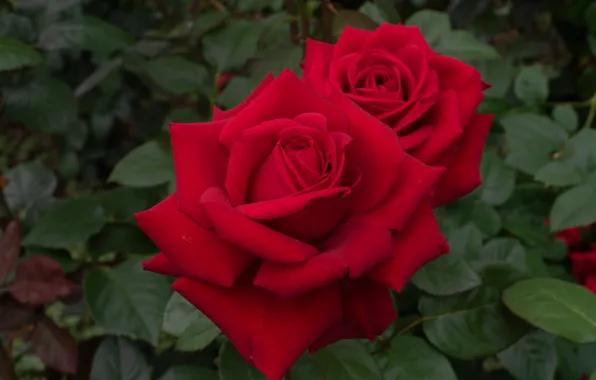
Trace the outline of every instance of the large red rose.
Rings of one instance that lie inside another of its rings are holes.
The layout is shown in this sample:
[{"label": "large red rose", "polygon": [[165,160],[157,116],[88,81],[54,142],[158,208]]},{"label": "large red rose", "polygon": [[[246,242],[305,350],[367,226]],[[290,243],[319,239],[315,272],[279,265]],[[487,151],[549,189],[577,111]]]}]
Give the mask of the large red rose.
[{"label": "large red rose", "polygon": [[399,290],[418,268],[448,250],[433,214],[429,197],[444,169],[428,166],[403,152],[393,131],[349,101],[329,102],[287,70],[277,78],[268,77],[239,107],[229,111],[214,110],[214,122],[170,125],[176,176],[176,192],[154,207],[136,215],[138,223],[162,251],[144,264],[147,270],[177,277],[173,287],[217,324],[237,348],[241,355],[271,379],[279,380],[304,351],[317,349],[343,338],[373,338],[384,331],[396,316],[388,286]]},{"label": "large red rose", "polygon": [[345,27],[336,45],[307,40],[306,55],[303,65],[303,79],[327,97],[342,94],[373,116],[394,130],[403,149],[424,163],[448,168],[435,191],[433,203],[439,205],[452,201],[474,190],[480,183],[479,167],[484,145],[493,116],[474,113],[483,98],[484,84],[478,71],[461,61],[435,53],[426,42],[418,28],[399,25],[383,24],[374,32]]}]

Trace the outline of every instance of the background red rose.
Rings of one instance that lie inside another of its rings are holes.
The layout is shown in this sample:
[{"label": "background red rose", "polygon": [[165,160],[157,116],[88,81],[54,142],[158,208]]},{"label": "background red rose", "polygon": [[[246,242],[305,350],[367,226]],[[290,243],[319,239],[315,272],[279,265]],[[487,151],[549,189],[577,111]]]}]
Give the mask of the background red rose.
[{"label": "background red rose", "polygon": [[[177,185],[175,193],[153,208],[137,215],[137,222],[163,252],[145,263],[145,269],[178,277],[173,287],[217,324],[234,344],[242,356],[272,379],[279,379],[307,348],[313,351],[343,338],[375,338],[397,317],[387,285],[399,290],[419,267],[447,250],[429,202],[430,192],[444,170],[426,165],[402,152],[395,133],[348,101],[328,102],[287,70],[274,80],[270,76],[239,108],[226,112],[216,111],[213,123],[171,124],[171,130]],[[243,323],[239,324],[236,317],[243,314]]]},{"label": "background red rose", "polygon": [[305,59],[303,63],[304,72],[303,79],[328,97],[341,93],[372,115],[393,129],[400,138],[400,145],[410,154],[427,164],[446,167],[446,172],[436,190],[433,202],[437,205],[446,203],[467,194],[480,184],[479,167],[485,140],[492,121],[493,115],[474,114],[483,97],[483,90],[487,86],[482,82],[479,72],[472,67],[453,58],[436,54],[428,45],[418,28],[387,24],[383,24],[373,32],[346,27],[335,45],[308,40]]}]

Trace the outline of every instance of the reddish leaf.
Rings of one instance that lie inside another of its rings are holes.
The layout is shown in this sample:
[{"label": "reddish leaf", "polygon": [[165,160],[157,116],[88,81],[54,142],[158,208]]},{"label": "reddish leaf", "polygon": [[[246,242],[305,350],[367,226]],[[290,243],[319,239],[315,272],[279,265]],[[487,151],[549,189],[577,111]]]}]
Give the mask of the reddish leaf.
[{"label": "reddish leaf", "polygon": [[9,356],[2,346],[0,344],[0,380],[15,380],[16,377],[14,373],[12,364]]},{"label": "reddish leaf", "polygon": [[77,345],[75,340],[68,330],[59,327],[50,319],[46,317],[42,321],[38,323],[31,339],[31,344],[36,355],[50,368],[63,373],[75,374],[77,369],[78,357]]},{"label": "reddish leaf", "polygon": [[39,305],[54,301],[59,298],[69,295],[76,286],[76,285],[67,279],[59,263],[48,256],[42,255],[36,255],[23,262],[17,267],[15,280],[9,285],[9,289],[13,297],[22,303],[32,305]]},{"label": "reddish leaf", "polygon": [[21,247],[20,224],[18,220],[13,220],[7,226],[0,240],[0,284],[4,283],[4,282],[16,264],[19,256]]},{"label": "reddish leaf", "polygon": [[26,326],[35,324],[38,319],[38,317],[34,309],[18,303],[8,296],[0,298],[0,332],[14,332],[20,330]]}]

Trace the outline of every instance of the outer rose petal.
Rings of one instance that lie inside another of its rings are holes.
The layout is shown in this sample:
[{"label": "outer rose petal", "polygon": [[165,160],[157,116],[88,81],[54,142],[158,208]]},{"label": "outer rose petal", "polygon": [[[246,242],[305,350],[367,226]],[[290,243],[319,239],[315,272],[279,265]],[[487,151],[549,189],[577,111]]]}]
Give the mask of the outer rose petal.
[{"label": "outer rose petal", "polygon": [[220,136],[220,141],[230,149],[234,142],[240,139],[244,131],[266,121],[277,119],[291,119],[303,113],[319,113],[327,118],[327,127],[329,131],[346,132],[348,122],[345,114],[331,104],[312,88],[304,83],[290,71],[286,69],[250,103],[250,106],[246,108],[227,123]]},{"label": "outer rose petal", "polygon": [[[271,380],[281,380],[283,376],[308,347],[312,345],[319,336],[341,318],[341,299],[337,285],[327,287],[296,297],[285,299],[250,284],[250,278],[246,278],[233,287],[225,289],[186,279],[178,279],[172,287],[218,325],[246,360],[255,366]],[[237,316],[242,316],[240,323]]]},{"label": "outer rose petal", "polygon": [[302,77],[305,82],[312,86],[321,94],[328,97],[328,85],[329,67],[334,49],[334,45],[325,43],[310,39],[306,39],[306,46],[305,59],[302,65],[303,69],[303,73]]},{"label": "outer rose petal", "polygon": [[198,280],[207,281],[222,286],[231,286],[247,267],[254,262],[255,257],[244,251],[222,240],[213,232],[202,228],[176,208],[176,194],[173,194],[152,208],[136,214],[135,216],[140,227],[165,254],[176,274]]},{"label": "outer rose petal", "polygon": [[574,277],[579,283],[583,283],[591,276],[596,275],[596,250],[590,252],[578,252],[570,253],[569,256],[572,262],[572,273]]},{"label": "outer rose petal", "polygon": [[148,271],[168,276],[177,277],[180,275],[172,265],[167,257],[164,253],[159,253],[143,262],[143,268]]},{"label": "outer rose petal", "polygon": [[351,278],[357,278],[376,265],[393,257],[393,251],[390,231],[376,227],[349,223],[345,223],[337,228],[322,244],[322,253],[311,258],[303,263],[295,264],[282,264],[265,261],[261,266],[253,283],[285,297],[291,297],[331,283],[347,275]]},{"label": "outer rose petal", "polygon": [[170,124],[172,146],[176,179],[177,196],[180,208],[195,221],[205,227],[209,226],[201,206],[197,199],[208,188],[214,186],[223,186],[228,162],[228,154],[224,146],[219,143],[219,135],[225,122],[209,122],[207,123],[191,123],[187,124],[175,123]]},{"label": "outer rose petal", "polygon": [[346,26],[343,30],[335,46],[333,53],[333,60],[334,60],[342,56],[360,51],[364,45],[375,33],[375,32],[368,31],[356,28],[350,26]]},{"label": "outer rose petal", "polygon": [[203,194],[201,201],[212,224],[220,237],[261,257],[265,259],[285,263],[294,263],[301,262],[318,253],[317,249],[310,245],[273,230],[253,220],[249,219],[232,207],[222,190],[217,188],[211,188]]},{"label": "outer rose petal", "polygon": [[346,167],[356,167],[361,169],[362,177],[360,181],[353,189],[351,196],[353,200],[353,212],[363,212],[371,209],[387,197],[399,175],[399,171],[405,155],[399,144],[397,136],[392,130],[356,105],[343,94],[334,92],[329,99],[342,110],[349,118],[349,134],[353,139],[346,151]]},{"label": "outer rose petal", "polygon": [[343,316],[341,321],[332,327],[311,346],[310,352],[313,353],[322,348],[339,340],[344,339],[367,338],[372,341],[378,335],[382,334],[397,317],[391,294],[385,286],[364,278],[346,282],[342,288],[343,310]]},{"label": "outer rose petal", "polygon": [[418,27],[414,27],[384,23],[377,28],[365,45],[363,49],[382,49],[393,53],[397,53],[403,48],[408,45],[414,45],[420,48],[426,55],[434,55],[436,54],[430,47]]},{"label": "outer rose petal", "polygon": [[253,91],[253,92],[240,103],[235,107],[229,110],[224,111],[214,106],[212,120],[214,121],[218,121],[230,118],[235,116],[247,107],[253,100],[257,98],[260,94],[267,86],[273,82],[273,75],[269,73],[257,87]]},{"label": "outer rose petal", "polygon": [[374,225],[389,229],[400,230],[408,220],[424,198],[428,197],[434,187],[441,177],[445,170],[444,168],[432,167],[424,164],[409,155],[406,155],[397,175],[399,176],[387,198],[373,210],[364,214],[353,216],[350,220],[360,223]]},{"label": "outer rose petal", "polygon": [[421,267],[428,262],[448,252],[449,248],[442,234],[429,202],[424,202],[415,212],[403,231],[396,233],[393,239],[395,254],[393,259],[378,266],[368,273],[369,277],[390,287],[399,292],[405,284],[415,273]]},{"label": "outer rose petal", "polygon": [[596,293],[596,274],[590,276],[586,282],[585,285],[588,289],[595,293]]},{"label": "outer rose petal", "polygon": [[458,143],[454,158],[448,166],[447,170],[439,182],[435,191],[433,202],[434,206],[439,206],[461,197],[469,193],[475,189],[481,184],[480,171],[480,164],[482,157],[484,147],[494,115],[484,114],[477,114],[472,117],[469,124],[464,130],[464,132]]}]

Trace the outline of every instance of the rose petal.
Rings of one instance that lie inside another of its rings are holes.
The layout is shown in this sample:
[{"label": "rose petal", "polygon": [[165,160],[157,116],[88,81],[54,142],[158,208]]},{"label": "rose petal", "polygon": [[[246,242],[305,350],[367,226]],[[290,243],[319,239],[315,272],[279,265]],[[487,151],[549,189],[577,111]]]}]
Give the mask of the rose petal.
[{"label": "rose petal", "polygon": [[217,121],[227,119],[237,115],[243,110],[255,99],[262,93],[264,89],[272,83],[274,79],[272,74],[269,73],[257,87],[244,100],[235,107],[231,109],[223,112],[220,108],[214,107],[212,117],[213,121]]},{"label": "rose petal", "polygon": [[321,94],[328,97],[328,84],[329,66],[331,62],[334,48],[334,45],[317,41],[310,38],[306,40],[305,54],[305,58],[302,64],[303,70],[302,79],[308,84],[316,89]]},{"label": "rose petal", "polygon": [[591,275],[587,280],[585,284],[586,288],[587,288],[593,292],[596,293],[596,275]]},{"label": "rose petal", "polygon": [[364,278],[346,281],[342,289],[343,313],[342,320],[333,326],[312,345],[309,351],[313,353],[326,346],[342,339],[349,339],[366,338],[372,341],[378,335],[382,334],[397,317],[391,294],[385,286]]},{"label": "rose petal", "polygon": [[349,223],[345,223],[335,229],[331,236],[322,243],[322,253],[311,258],[303,263],[295,264],[282,264],[265,261],[261,266],[253,283],[284,297],[293,297],[297,295],[329,284],[343,277],[357,278],[376,265],[393,257],[393,250],[390,231],[380,228]]},{"label": "rose petal", "polygon": [[346,151],[346,167],[352,167],[360,169],[362,177],[359,183],[353,188],[351,196],[353,203],[353,212],[361,212],[370,210],[387,196],[396,180],[400,166],[404,157],[404,153],[399,144],[396,134],[390,129],[356,105],[343,94],[333,93],[330,100],[345,112],[349,119],[349,134],[353,139]]},{"label": "rose petal", "polygon": [[484,114],[477,114],[472,117],[469,125],[464,128],[464,131],[458,143],[456,151],[452,161],[448,166],[447,170],[437,185],[434,196],[433,203],[436,206],[450,202],[469,193],[475,189],[481,184],[480,171],[480,164],[482,157],[484,147],[494,115]]},{"label": "rose petal", "polygon": [[219,143],[219,135],[224,124],[223,122],[210,122],[208,123],[191,123],[187,124],[177,123],[170,123],[172,151],[173,151],[177,196],[181,210],[202,226],[208,228],[208,223],[200,204],[197,200],[206,189],[213,186],[223,186],[228,162],[228,154],[224,146]]},{"label": "rose petal", "polygon": [[399,292],[408,280],[426,263],[448,252],[449,248],[442,234],[431,207],[427,200],[417,209],[402,231],[395,233],[393,238],[394,256],[392,260],[381,264],[368,273],[368,277],[384,284]]},{"label": "rose petal", "polygon": [[591,252],[573,252],[569,254],[572,264],[572,272],[573,276],[578,282],[583,284],[589,277],[596,274],[596,250]]},{"label": "rose petal", "polygon": [[232,207],[222,190],[217,188],[211,188],[204,193],[201,200],[208,216],[219,236],[234,244],[247,250],[265,259],[285,263],[294,263],[301,262],[319,253],[315,247],[280,233],[246,217]]},{"label": "rose petal", "polygon": [[251,102],[250,106],[229,121],[224,128],[220,136],[220,141],[230,149],[233,143],[241,138],[244,131],[265,121],[283,118],[291,119],[303,113],[318,113],[327,118],[327,129],[330,131],[345,132],[347,128],[347,118],[342,112],[327,101],[311,87],[304,83],[287,68],[255,99]]},{"label": "rose petal", "polygon": [[[248,278],[231,288],[225,289],[186,279],[179,279],[173,284],[173,288],[207,316],[221,329],[247,361],[255,366],[271,380],[280,380],[293,364],[320,335],[341,318],[341,306],[338,286],[330,286],[296,297],[284,299],[251,284]],[[242,316],[240,324],[237,316]]]},{"label": "rose petal", "polygon": [[427,166],[409,155],[406,155],[398,172],[398,178],[386,199],[374,209],[366,213],[351,217],[350,220],[355,222],[378,226],[389,229],[398,230],[402,229],[403,227],[424,199],[430,195],[431,191],[439,181],[445,170],[444,168]]},{"label": "rose petal", "polygon": [[206,230],[200,227],[178,209],[176,205],[176,192],[152,208],[134,215],[140,227],[160,249],[167,258],[178,275],[223,286],[231,286],[238,277],[255,261],[255,257],[244,251],[222,240],[212,231]]},{"label": "rose petal", "polygon": [[431,56],[436,54],[430,47],[423,36],[418,27],[412,27],[385,23],[380,25],[363,47],[366,49],[382,49],[397,54],[400,50],[409,45],[413,45],[418,47],[426,54]]},{"label": "rose petal", "polygon": [[164,253],[160,252],[149,259],[143,262],[143,268],[148,271],[159,274],[175,277],[179,277],[179,275],[175,268],[172,265],[167,257]]},{"label": "rose petal", "polygon": [[370,38],[376,33],[348,26],[345,26],[334,48],[332,56],[333,60],[335,60],[342,56],[360,51],[368,40]]}]

